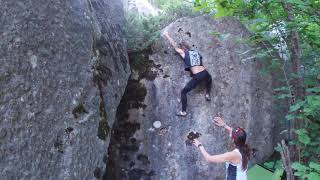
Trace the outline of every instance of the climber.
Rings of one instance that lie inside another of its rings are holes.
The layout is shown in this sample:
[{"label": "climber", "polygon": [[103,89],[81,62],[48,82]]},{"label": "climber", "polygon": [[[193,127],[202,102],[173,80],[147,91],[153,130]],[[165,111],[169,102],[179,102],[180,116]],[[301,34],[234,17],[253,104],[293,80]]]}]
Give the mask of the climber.
[{"label": "climber", "polygon": [[230,128],[232,127],[227,126],[223,119],[219,117],[215,117],[214,119],[214,123],[218,126],[223,127],[227,130],[236,148],[232,151],[217,155],[211,155],[207,152],[198,139],[194,139],[193,144],[197,147],[199,147],[201,153],[204,157],[207,162],[212,163],[221,163],[225,162],[226,164],[227,171],[226,172],[226,180],[247,180],[247,175],[248,161],[250,157],[251,151],[249,147],[246,143],[246,133],[242,128],[238,127],[235,129]]},{"label": "climber", "polygon": [[175,51],[183,58],[185,65],[185,70],[190,72],[192,78],[185,86],[181,91],[181,95],[182,111],[178,112],[177,115],[180,116],[186,116],[187,114],[186,110],[187,106],[187,93],[193,89],[199,84],[203,81],[205,81],[206,85],[206,90],[205,99],[208,101],[212,100],[211,99],[210,94],[212,82],[212,77],[204,67],[202,63],[202,57],[197,51],[191,50],[187,43],[184,42],[180,43],[180,49],[177,45],[174,40],[170,37],[168,32],[165,29],[164,33],[165,37],[169,40],[170,44],[174,47]]}]

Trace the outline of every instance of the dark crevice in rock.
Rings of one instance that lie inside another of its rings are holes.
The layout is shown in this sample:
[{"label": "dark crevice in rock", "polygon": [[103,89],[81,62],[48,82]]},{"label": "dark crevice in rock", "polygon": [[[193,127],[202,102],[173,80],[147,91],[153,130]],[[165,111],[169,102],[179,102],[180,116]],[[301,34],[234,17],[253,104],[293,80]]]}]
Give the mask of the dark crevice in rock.
[{"label": "dark crevice in rock", "polygon": [[184,33],[187,35],[191,38],[191,32],[187,31],[189,32]]},{"label": "dark crevice in rock", "polygon": [[114,56],[114,54],[109,54],[110,52],[112,53],[114,52],[110,51],[111,47],[110,42],[109,42],[105,39],[106,38],[102,36],[97,42],[97,45],[96,46],[100,53],[105,56],[110,55],[110,56]]},{"label": "dark crevice in rock", "polygon": [[110,127],[107,121],[107,114],[105,108],[105,103],[102,88],[101,81],[98,81],[97,83],[100,95],[99,109],[100,113],[99,111],[100,120],[99,123],[97,136],[102,140],[106,140],[107,137],[109,133],[110,129]]},{"label": "dark crevice in rock", "polygon": [[102,175],[102,172],[100,167],[96,167],[94,171],[94,177],[98,179],[100,179]]},{"label": "dark crevice in rock", "polygon": [[167,78],[171,76],[167,75],[166,73],[163,77],[163,78]]},{"label": "dark crevice in rock", "polygon": [[155,172],[153,171],[148,172],[142,169],[135,168],[133,169],[128,172],[128,177],[129,175],[130,179],[134,180],[138,180],[143,179],[148,180],[152,179],[150,178],[155,175]]},{"label": "dark crevice in rock", "polygon": [[107,122],[106,121],[102,121],[102,119],[99,123],[97,136],[102,140],[106,140],[107,137],[110,130],[110,128]]},{"label": "dark crevice in rock", "polygon": [[[129,169],[127,169],[132,162],[129,153],[138,151],[139,147],[139,143],[136,139],[132,137],[136,131],[140,129],[140,124],[127,121],[129,117],[128,110],[135,108],[144,108],[147,106],[143,104],[143,102],[147,92],[143,85],[138,82],[140,81],[130,79],[127,86],[119,106],[118,107],[116,115],[116,121],[112,129],[112,134],[109,146],[108,153],[108,159],[106,172],[103,179],[122,179],[128,175]],[[129,165],[122,166],[119,162],[120,160]]]},{"label": "dark crevice in rock", "polygon": [[149,60],[149,55],[152,54],[151,48],[150,48],[140,52],[133,52],[129,53],[129,61],[131,68],[139,73],[139,79],[137,80],[146,79],[152,81],[156,78],[158,74],[156,70],[163,71],[161,68],[161,65],[156,65],[153,60]]},{"label": "dark crevice in rock", "polygon": [[54,148],[60,153],[64,153],[63,148],[64,145],[62,140],[61,140],[59,136],[58,135],[54,143]]},{"label": "dark crevice in rock", "polygon": [[102,82],[106,83],[112,76],[112,71],[106,66],[101,63],[98,62],[96,66],[93,68],[95,69],[94,72],[94,79],[93,79],[96,84],[99,82]]},{"label": "dark crevice in rock", "polygon": [[[143,103],[144,99],[147,93],[147,92],[143,84],[141,84],[138,80],[130,79],[128,82],[126,90],[118,108],[118,109],[122,109],[122,108],[126,110],[134,108],[145,108],[148,106],[144,104]],[[123,117],[125,111],[123,111],[116,116],[121,116],[118,118],[125,119],[127,118],[127,116]]]},{"label": "dark crevice in rock", "polygon": [[78,118],[81,114],[86,113],[87,115],[88,112],[85,108],[83,104],[81,103],[80,103],[73,109],[72,113],[74,117],[74,118]]},{"label": "dark crevice in rock", "polygon": [[67,127],[65,130],[66,133],[69,134],[75,129],[71,127]]},{"label": "dark crevice in rock", "polygon": [[137,160],[141,161],[144,165],[146,165],[150,164],[150,162],[147,156],[142,154],[140,154],[137,156]]},{"label": "dark crevice in rock", "polygon": [[[152,68],[160,69],[160,66],[155,65],[154,62],[148,59],[150,52],[149,50],[142,53],[133,53],[129,54],[129,57],[131,68],[137,72],[139,77],[136,79],[130,78],[123,96],[117,110],[115,124],[113,125],[111,138],[108,150],[108,158],[107,167],[103,179],[107,180],[120,179],[149,179],[156,173],[146,166],[150,166],[149,158],[145,155],[139,154],[136,158],[134,154],[139,150],[140,141],[133,137],[136,131],[140,129],[140,124],[135,121],[128,121],[129,117],[129,110],[132,109],[146,108],[148,106],[143,103],[146,95],[147,95],[147,91],[143,84],[139,82],[141,79],[154,80],[157,75],[157,72],[152,71]],[[136,168],[135,165],[141,163],[145,165],[147,169]]]},{"label": "dark crevice in rock", "polygon": [[2,139],[6,137],[7,135],[8,134],[6,129],[1,129],[0,132],[0,139]]},{"label": "dark crevice in rock", "polygon": [[[102,140],[106,140],[108,135],[110,131],[110,127],[107,120],[107,113],[105,108],[105,104],[103,86],[105,84],[107,84],[107,82],[112,76],[111,70],[102,63],[101,64],[101,59],[99,59],[99,54],[96,54],[97,60],[97,61],[94,67],[94,73],[93,80],[97,87],[98,88],[100,100],[99,101],[99,114],[100,120],[99,122],[97,136]],[[95,48],[98,45],[94,45]],[[94,49],[93,52],[97,52]]]}]

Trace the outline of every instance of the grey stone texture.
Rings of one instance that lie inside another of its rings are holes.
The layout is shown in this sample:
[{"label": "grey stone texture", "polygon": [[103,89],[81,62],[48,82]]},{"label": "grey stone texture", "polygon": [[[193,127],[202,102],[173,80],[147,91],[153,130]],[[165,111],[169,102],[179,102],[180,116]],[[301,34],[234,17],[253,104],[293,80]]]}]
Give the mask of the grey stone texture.
[{"label": "grey stone texture", "polygon": [[[152,54],[141,64],[148,66],[148,70],[135,68],[132,75],[123,99],[119,107],[109,149],[109,161],[107,166],[110,171],[107,179],[162,179],[189,180],[212,179],[224,179],[225,173],[225,164],[208,164],[201,155],[197,147],[186,146],[185,141],[189,132],[194,131],[201,133],[200,139],[206,149],[212,154],[220,154],[232,149],[232,144],[225,130],[214,125],[213,116],[222,116],[228,125],[235,127],[239,126],[246,129],[248,136],[247,143],[257,150],[255,158],[251,159],[250,164],[266,160],[273,152],[276,126],[278,121],[277,116],[273,108],[275,104],[272,97],[273,92],[272,88],[275,80],[271,75],[262,76],[259,71],[262,65],[254,56],[252,49],[245,41],[250,35],[247,29],[234,19],[226,18],[214,20],[206,15],[194,18],[182,18],[171,24],[167,28],[171,37],[177,42],[185,41],[202,55],[204,65],[212,76],[213,80],[213,85],[211,93],[212,98],[210,102],[205,101],[205,92],[204,85],[199,86],[188,94],[188,114],[185,118],[174,115],[181,109],[180,98],[180,91],[190,79],[189,73],[183,70],[183,61],[169,44],[167,40],[162,37],[152,46]],[[152,126],[155,121],[161,121],[161,126],[158,130]]]},{"label": "grey stone texture", "polygon": [[113,124],[117,107],[125,89],[130,72],[128,61],[126,42],[123,33],[123,29],[125,20],[121,1],[107,0],[0,0],[0,104],[0,179],[90,179],[101,178],[105,167],[107,147],[110,137],[110,128]]}]

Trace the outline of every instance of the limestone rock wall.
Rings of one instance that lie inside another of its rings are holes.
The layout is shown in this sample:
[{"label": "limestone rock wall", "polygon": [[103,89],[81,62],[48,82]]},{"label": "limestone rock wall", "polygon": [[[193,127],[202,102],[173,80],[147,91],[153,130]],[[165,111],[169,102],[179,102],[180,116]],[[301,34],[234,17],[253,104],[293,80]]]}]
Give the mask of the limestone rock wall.
[{"label": "limestone rock wall", "polygon": [[[108,170],[112,169],[109,173],[109,179],[173,179],[177,180],[208,179],[224,179],[225,173],[225,164],[207,164],[196,147],[186,146],[185,142],[187,135],[190,131],[196,131],[202,133],[201,140],[205,148],[212,154],[223,153],[231,149],[229,138],[224,130],[213,125],[212,120],[214,116],[223,116],[228,124],[234,127],[241,126],[247,130],[249,144],[258,151],[250,163],[261,162],[270,156],[273,151],[275,127],[278,121],[273,109],[272,90],[273,76],[263,76],[259,73],[260,63],[255,59],[249,46],[243,41],[251,35],[238,21],[230,18],[214,20],[206,16],[201,16],[194,18],[181,18],[167,27],[170,34],[178,44],[183,40],[202,54],[204,65],[213,77],[212,99],[209,103],[205,101],[204,86],[200,86],[188,94],[188,116],[184,118],[178,117],[174,114],[181,109],[180,98],[180,91],[190,79],[189,74],[183,70],[183,62],[166,40],[162,37],[154,45],[152,49],[153,54],[143,60],[143,66],[149,68],[135,69],[117,113],[117,122],[114,126],[109,154]],[[155,121],[161,121],[161,126],[158,130],[152,126]]]},{"label": "limestone rock wall", "polygon": [[0,179],[90,179],[102,177],[105,166],[107,148],[109,143],[111,128],[115,119],[116,110],[126,86],[130,71],[127,54],[126,40],[123,35],[124,14],[121,1],[105,0],[73,0],[69,1],[61,0],[0,0],[0,65]]}]

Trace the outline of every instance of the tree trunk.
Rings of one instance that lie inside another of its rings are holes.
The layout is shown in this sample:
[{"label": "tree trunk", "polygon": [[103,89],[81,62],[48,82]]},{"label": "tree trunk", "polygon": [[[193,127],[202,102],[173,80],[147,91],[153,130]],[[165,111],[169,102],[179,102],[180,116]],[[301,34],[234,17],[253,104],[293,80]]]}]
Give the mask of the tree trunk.
[{"label": "tree trunk", "polygon": [[283,162],[283,166],[286,173],[287,179],[288,180],[294,180],[293,172],[291,166],[290,153],[288,152],[290,152],[284,140],[282,140],[281,143],[282,151],[280,152],[282,161]]},{"label": "tree trunk", "polygon": [[[304,98],[304,88],[303,77],[300,69],[301,65],[300,57],[301,55],[299,39],[299,35],[297,29],[295,28],[291,28],[293,29],[290,29],[288,38],[286,41],[287,45],[289,48],[291,56],[290,55],[291,65],[291,73],[295,74],[294,80],[293,80],[291,84],[293,85],[293,103],[297,101],[298,100],[303,100]],[[290,130],[289,137],[290,141],[296,137],[292,130],[294,129],[298,129],[302,128],[304,123],[302,119],[296,119],[292,121],[290,121],[289,130]],[[282,1],[282,5],[284,9],[287,13],[288,15],[287,20],[288,18],[288,22],[294,22],[294,16],[292,4]],[[292,153],[291,158],[293,160],[297,160],[298,158],[297,152],[295,147],[290,147],[290,151],[296,153]]]}]

